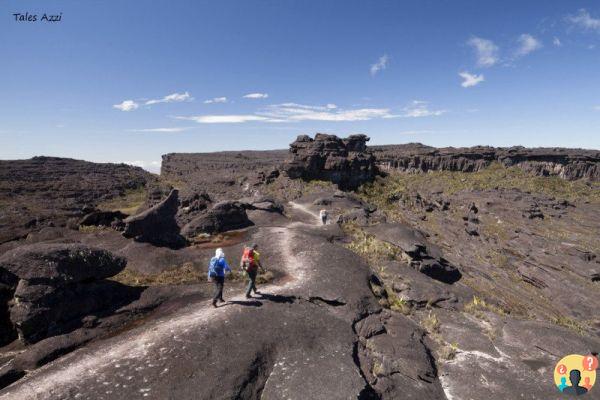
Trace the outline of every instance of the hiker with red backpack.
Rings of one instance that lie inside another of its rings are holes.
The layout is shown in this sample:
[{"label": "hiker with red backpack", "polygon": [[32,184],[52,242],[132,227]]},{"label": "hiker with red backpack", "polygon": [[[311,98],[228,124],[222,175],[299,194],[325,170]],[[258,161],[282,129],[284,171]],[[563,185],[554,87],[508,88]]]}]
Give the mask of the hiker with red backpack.
[{"label": "hiker with red backpack", "polygon": [[223,291],[225,275],[225,272],[231,273],[231,270],[225,258],[225,254],[221,248],[217,248],[215,254],[215,256],[210,260],[209,265],[208,274],[209,280],[213,281],[215,285],[215,289],[214,294],[212,301],[213,307],[217,308],[217,301],[224,302],[223,295]]},{"label": "hiker with red backpack", "polygon": [[255,294],[260,294],[256,289],[255,283],[258,272],[258,268],[264,270],[260,261],[260,253],[257,252],[258,246],[257,244],[253,244],[249,247],[245,247],[243,253],[240,263],[242,270],[246,272],[248,279],[248,284],[246,292],[246,298],[252,298],[251,293],[253,290]]}]

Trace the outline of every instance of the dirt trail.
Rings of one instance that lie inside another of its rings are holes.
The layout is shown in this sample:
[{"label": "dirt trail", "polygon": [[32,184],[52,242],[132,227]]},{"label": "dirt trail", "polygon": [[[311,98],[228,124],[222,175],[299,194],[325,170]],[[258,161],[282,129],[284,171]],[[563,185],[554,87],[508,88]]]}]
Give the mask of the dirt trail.
[{"label": "dirt trail", "polygon": [[292,202],[287,203],[293,208],[291,209],[297,210],[312,217],[312,220],[308,220],[310,225],[321,225],[321,219],[320,219],[318,214],[313,212],[309,209],[305,205],[293,202]]},{"label": "dirt trail", "polygon": [[[173,343],[177,333],[185,334],[189,332],[198,331],[212,321],[232,317],[235,312],[240,312],[239,307],[231,307],[213,308],[208,300],[188,306],[174,315],[154,321],[118,337],[102,342],[98,342],[93,350],[82,348],[34,371],[10,387],[0,396],[0,400],[17,400],[64,398],[73,387],[77,387],[77,383],[93,376],[101,376],[104,372],[112,370],[125,360],[136,362],[142,362],[156,353],[158,349]],[[277,244],[283,257],[285,270],[289,278],[281,285],[270,284],[261,286],[262,291],[274,294],[302,288],[309,279],[310,271],[292,253],[291,244],[294,239],[293,227],[305,224],[295,221],[285,227],[265,228],[270,232],[281,238]],[[231,302],[239,302],[247,300],[243,292],[227,299]],[[312,215],[305,207],[291,202],[290,205]],[[315,216],[315,225],[320,221]]]}]

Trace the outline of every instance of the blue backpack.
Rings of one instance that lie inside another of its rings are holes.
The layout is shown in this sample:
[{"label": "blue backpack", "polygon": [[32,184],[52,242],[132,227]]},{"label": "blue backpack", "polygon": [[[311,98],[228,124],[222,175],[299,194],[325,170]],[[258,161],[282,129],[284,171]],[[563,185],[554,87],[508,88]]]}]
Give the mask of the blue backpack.
[{"label": "blue backpack", "polygon": [[218,258],[214,257],[210,259],[208,270],[208,276],[212,278],[217,276],[216,269]]}]

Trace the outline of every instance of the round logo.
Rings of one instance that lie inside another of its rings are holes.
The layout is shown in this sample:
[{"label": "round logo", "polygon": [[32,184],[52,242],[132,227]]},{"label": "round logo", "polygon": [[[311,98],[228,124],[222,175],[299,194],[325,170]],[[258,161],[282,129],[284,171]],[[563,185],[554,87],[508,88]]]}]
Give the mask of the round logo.
[{"label": "round logo", "polygon": [[582,355],[572,354],[564,357],[556,364],[554,371],[554,382],[559,390],[563,393],[578,396],[588,393],[594,385],[596,380],[596,370],[598,367],[598,358],[592,355]]}]

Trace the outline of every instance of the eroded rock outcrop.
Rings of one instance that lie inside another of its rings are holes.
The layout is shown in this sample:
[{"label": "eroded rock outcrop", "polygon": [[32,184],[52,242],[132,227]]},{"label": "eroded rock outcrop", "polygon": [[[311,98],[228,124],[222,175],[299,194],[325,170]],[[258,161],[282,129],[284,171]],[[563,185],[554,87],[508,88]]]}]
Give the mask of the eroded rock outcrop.
[{"label": "eroded rock outcrop", "polygon": [[113,256],[110,252],[77,244],[45,244],[41,243],[19,247],[6,253],[0,257],[0,284],[4,289],[4,302],[0,306],[9,312],[9,322],[4,318],[2,330],[16,333],[24,343],[34,343],[46,337],[64,332],[69,329],[74,321],[92,312],[112,307],[115,302],[114,291],[107,290],[108,286],[104,285],[103,280],[120,272],[126,265],[126,259]]},{"label": "eroded rock outcrop", "polygon": [[147,242],[159,246],[178,248],[185,245],[185,240],[180,234],[180,229],[175,218],[179,208],[178,189],[173,189],[167,198],[161,202],[147,210],[137,215],[131,216],[124,220],[125,226],[123,236],[142,242]]},{"label": "eroded rock outcrop", "polygon": [[376,157],[378,166],[384,170],[399,170],[409,172],[422,172],[442,170],[447,171],[475,172],[485,168],[495,161],[507,167],[516,166],[528,172],[538,176],[558,176],[564,179],[573,180],[584,178],[596,181],[600,180],[600,151],[592,150],[557,148],[527,148],[519,146],[507,148],[497,148],[486,146],[479,146],[467,148],[436,148],[416,143],[402,145],[373,146],[371,149]]},{"label": "eroded rock outcrop", "polygon": [[188,238],[192,238],[202,233],[206,233],[210,234],[248,227],[252,224],[247,215],[246,210],[240,202],[234,201],[223,201],[218,203],[210,210],[206,213],[194,219],[182,228],[182,234]]},{"label": "eroded rock outcrop", "polygon": [[299,136],[290,146],[291,157],[284,166],[284,170],[291,179],[318,180],[330,181],[338,185],[343,189],[355,189],[362,184],[373,180],[378,172],[373,155],[367,149],[366,142],[370,139],[365,135],[352,135],[344,139],[338,138],[337,136],[318,133],[313,139],[306,135]]}]

